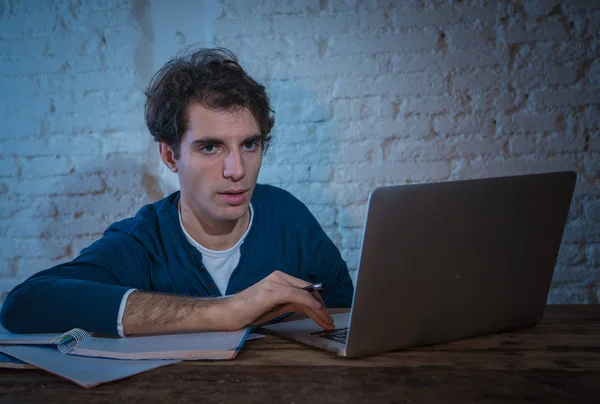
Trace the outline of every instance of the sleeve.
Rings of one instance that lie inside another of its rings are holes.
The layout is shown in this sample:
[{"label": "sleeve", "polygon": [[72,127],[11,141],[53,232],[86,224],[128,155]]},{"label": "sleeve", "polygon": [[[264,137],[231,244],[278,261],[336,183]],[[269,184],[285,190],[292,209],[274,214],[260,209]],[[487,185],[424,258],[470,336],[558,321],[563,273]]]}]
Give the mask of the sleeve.
[{"label": "sleeve", "polygon": [[303,261],[309,263],[308,273],[313,282],[325,282],[325,289],[321,294],[327,308],[350,308],[352,303],[354,289],[347,266],[338,249],[322,228],[316,219],[305,206],[306,212],[306,216],[305,220],[306,226],[305,242],[308,246],[304,250],[303,256]]},{"label": "sleeve", "polygon": [[148,290],[150,281],[149,275],[151,266],[147,251],[137,239],[126,233],[107,231],[104,236],[82,251],[80,255],[74,260],[37,273],[13,289],[7,297],[0,313],[0,323],[11,332],[20,333],[63,332],[76,327],[108,335],[118,336],[118,316],[124,295],[132,288],[144,289]]}]

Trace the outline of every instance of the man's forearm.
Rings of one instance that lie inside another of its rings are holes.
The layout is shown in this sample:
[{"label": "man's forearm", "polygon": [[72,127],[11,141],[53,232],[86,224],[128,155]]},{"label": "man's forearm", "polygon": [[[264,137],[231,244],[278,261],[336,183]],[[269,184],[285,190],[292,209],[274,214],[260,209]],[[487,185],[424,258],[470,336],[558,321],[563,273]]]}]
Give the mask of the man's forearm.
[{"label": "man's forearm", "polygon": [[215,298],[206,299],[135,291],[128,297],[123,316],[123,331],[125,335],[195,332],[222,330],[226,330],[231,328],[227,320],[225,299]]}]

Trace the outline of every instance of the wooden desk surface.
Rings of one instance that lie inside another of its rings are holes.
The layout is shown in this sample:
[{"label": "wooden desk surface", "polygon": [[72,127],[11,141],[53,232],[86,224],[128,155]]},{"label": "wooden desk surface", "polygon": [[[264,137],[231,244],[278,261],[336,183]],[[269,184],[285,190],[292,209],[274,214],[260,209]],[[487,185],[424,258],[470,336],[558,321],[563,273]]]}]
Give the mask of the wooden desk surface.
[{"label": "wooden desk surface", "polygon": [[66,402],[91,403],[110,401],[114,403],[144,402],[193,403],[220,402],[327,402],[336,403],[357,402],[498,403],[543,402],[600,403],[600,305],[548,306],[541,323],[534,327],[514,332],[497,334],[422,348],[394,352],[361,359],[346,359],[270,335],[265,338],[247,342],[236,360],[223,362],[189,361],[161,368],[87,390],[40,370],[0,369],[0,404],[34,402]]}]

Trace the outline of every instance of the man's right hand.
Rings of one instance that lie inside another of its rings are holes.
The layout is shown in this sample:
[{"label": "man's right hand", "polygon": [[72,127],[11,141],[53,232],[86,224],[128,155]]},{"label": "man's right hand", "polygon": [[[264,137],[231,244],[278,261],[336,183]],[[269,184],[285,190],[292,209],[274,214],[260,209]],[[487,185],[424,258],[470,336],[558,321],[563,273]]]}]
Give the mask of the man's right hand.
[{"label": "man's right hand", "polygon": [[219,310],[227,318],[222,318],[225,329],[236,330],[252,324],[260,324],[287,312],[303,312],[320,326],[326,329],[333,329],[333,320],[328,313],[324,303],[318,292],[311,292],[301,289],[311,284],[307,282],[279,271],[275,271],[261,281],[239,293],[227,298],[222,301],[224,306],[220,305]]}]

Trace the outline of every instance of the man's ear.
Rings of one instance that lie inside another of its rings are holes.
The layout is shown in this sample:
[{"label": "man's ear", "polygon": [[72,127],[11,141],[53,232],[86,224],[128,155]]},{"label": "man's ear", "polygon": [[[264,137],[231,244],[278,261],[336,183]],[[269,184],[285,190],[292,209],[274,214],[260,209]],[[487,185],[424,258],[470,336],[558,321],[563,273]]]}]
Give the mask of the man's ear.
[{"label": "man's ear", "polygon": [[172,172],[176,173],[178,172],[177,161],[175,158],[175,154],[173,148],[167,144],[159,141],[159,150],[161,158],[164,163]]}]

